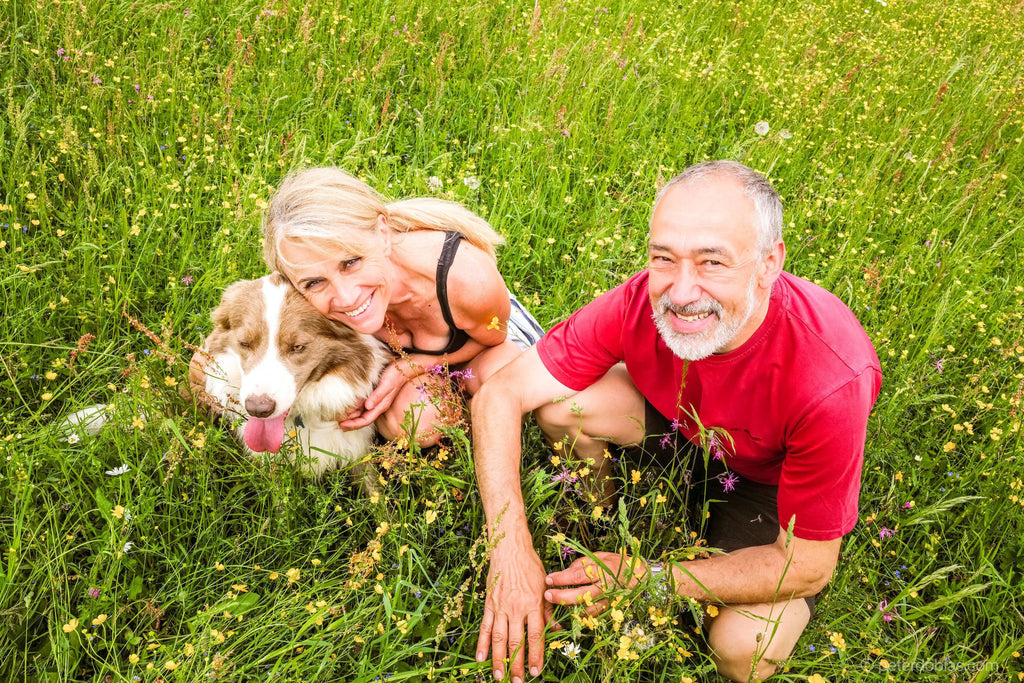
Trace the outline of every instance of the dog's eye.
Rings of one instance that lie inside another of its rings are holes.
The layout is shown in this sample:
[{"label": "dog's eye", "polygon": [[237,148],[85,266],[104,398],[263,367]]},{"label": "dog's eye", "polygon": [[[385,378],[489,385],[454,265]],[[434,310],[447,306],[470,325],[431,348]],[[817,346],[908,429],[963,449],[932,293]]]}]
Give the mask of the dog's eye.
[{"label": "dog's eye", "polygon": [[242,342],[239,342],[239,346],[244,349],[251,349],[252,345],[251,342],[244,341],[240,341]]},{"label": "dog's eye", "polygon": [[301,344],[295,344],[297,345],[293,345],[291,349],[292,353],[300,353],[305,350],[305,345]]}]

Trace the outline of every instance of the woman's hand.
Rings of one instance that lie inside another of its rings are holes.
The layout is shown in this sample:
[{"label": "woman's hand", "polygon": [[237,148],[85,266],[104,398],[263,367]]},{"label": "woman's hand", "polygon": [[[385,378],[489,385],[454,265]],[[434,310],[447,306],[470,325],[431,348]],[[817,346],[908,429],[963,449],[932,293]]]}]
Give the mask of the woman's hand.
[{"label": "woman's hand", "polygon": [[345,431],[363,428],[371,424],[385,411],[390,407],[398,393],[409,380],[400,367],[400,363],[404,363],[403,359],[398,359],[390,365],[383,371],[376,387],[371,394],[367,397],[362,406],[358,406],[339,421],[339,427]]}]

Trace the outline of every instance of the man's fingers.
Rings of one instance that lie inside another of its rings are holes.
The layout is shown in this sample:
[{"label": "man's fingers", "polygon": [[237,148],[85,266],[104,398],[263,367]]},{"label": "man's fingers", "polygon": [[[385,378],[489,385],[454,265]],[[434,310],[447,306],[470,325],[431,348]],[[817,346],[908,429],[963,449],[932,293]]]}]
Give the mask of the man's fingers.
[{"label": "man's fingers", "polygon": [[544,597],[550,603],[562,605],[571,605],[584,604],[598,600],[603,592],[597,585],[591,584],[573,588],[559,589],[550,589],[545,592]]},{"label": "man's fingers", "polygon": [[[543,665],[544,644],[543,633],[543,627],[547,619],[542,617],[540,613],[536,612],[532,612],[528,615],[527,626],[528,660],[529,670],[530,675],[535,677],[538,676]],[[545,612],[550,612],[550,606],[546,605]]]},{"label": "man's fingers", "polygon": [[544,607],[544,621],[548,626],[551,631],[555,632],[563,630],[563,628],[559,622],[553,620],[554,610],[553,604],[545,600]]},{"label": "man's fingers", "polygon": [[591,562],[585,565],[574,563],[564,570],[553,572],[547,575],[545,581],[548,586],[566,586],[577,585],[583,583],[589,583],[595,581],[601,574],[599,567]]},{"label": "man's fingers", "polygon": [[507,655],[508,635],[508,620],[503,616],[495,619],[492,627],[491,638],[492,664],[492,670],[494,678],[499,681],[504,678],[505,670],[505,663]]},{"label": "man's fingers", "polygon": [[509,623],[508,656],[510,660],[510,671],[512,683],[522,683],[525,671],[524,664],[526,645],[523,638],[523,627],[522,620],[512,618]]},{"label": "man's fingers", "polygon": [[485,661],[491,644],[491,632],[494,619],[494,613],[490,608],[485,608],[482,620],[476,647],[476,659],[479,663]]}]

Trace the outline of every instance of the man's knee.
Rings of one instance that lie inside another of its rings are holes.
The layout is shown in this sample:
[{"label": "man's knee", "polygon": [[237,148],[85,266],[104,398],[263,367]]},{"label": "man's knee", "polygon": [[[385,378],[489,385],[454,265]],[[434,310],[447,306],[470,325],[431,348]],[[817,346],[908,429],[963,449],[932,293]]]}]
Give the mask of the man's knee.
[{"label": "man's knee", "polygon": [[789,657],[810,618],[810,612],[802,598],[790,602],[784,609],[780,604],[773,608],[748,610],[724,608],[710,626],[708,632],[708,643],[712,651],[712,657],[720,675],[730,680],[743,682],[764,680],[776,673],[779,667],[778,663]]},{"label": "man's knee", "polygon": [[538,425],[546,436],[555,442],[563,437],[568,436],[572,439],[581,433],[582,419],[579,410],[573,410],[571,399],[546,404],[535,410],[534,415]]}]

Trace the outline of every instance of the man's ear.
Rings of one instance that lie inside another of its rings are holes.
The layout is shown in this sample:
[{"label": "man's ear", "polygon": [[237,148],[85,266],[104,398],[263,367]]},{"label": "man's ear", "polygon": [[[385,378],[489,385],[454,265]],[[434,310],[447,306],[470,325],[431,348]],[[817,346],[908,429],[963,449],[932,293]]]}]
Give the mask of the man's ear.
[{"label": "man's ear", "polygon": [[782,272],[785,260],[786,252],[784,242],[779,239],[762,259],[759,265],[758,276],[758,286],[763,289],[770,289]]}]

